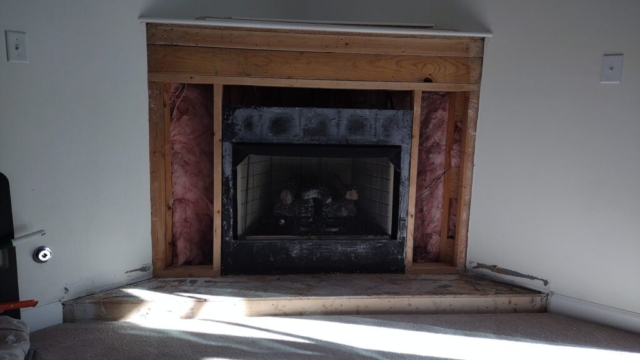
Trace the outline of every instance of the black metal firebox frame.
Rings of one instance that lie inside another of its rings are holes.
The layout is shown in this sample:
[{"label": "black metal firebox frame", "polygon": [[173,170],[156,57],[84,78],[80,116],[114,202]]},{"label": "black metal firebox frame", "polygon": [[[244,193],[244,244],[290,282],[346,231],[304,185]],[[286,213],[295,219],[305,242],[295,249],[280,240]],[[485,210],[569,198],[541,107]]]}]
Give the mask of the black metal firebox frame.
[{"label": "black metal firebox frame", "polygon": [[[302,108],[237,108],[223,108],[222,156],[223,160],[222,179],[222,274],[337,273],[404,273],[405,254],[411,133],[413,113],[409,110],[377,110]],[[400,149],[400,156],[391,160],[399,170],[397,204],[396,237],[388,240],[354,239],[343,240],[333,239],[329,241],[320,239],[244,240],[234,239],[235,186],[233,173],[240,149],[266,144],[281,145],[308,145],[316,148],[320,145],[326,145],[334,151],[339,146],[344,146],[345,151],[367,151],[366,146],[375,152],[390,146]]]}]

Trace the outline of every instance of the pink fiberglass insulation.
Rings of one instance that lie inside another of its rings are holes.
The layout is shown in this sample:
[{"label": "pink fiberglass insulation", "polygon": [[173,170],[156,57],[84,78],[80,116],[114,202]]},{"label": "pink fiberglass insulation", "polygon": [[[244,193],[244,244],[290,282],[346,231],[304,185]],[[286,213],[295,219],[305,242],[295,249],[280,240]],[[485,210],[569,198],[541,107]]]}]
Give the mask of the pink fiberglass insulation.
[{"label": "pink fiberglass insulation", "polygon": [[[454,134],[453,139],[453,143],[450,151],[451,161],[451,168],[460,168],[461,160],[461,148],[462,126],[461,122],[456,122]],[[458,199],[451,199],[450,204],[447,235],[450,238],[455,238],[456,234],[457,214]]]},{"label": "pink fiberglass insulation", "polygon": [[212,263],[213,232],[212,227],[213,171],[213,123],[212,110],[213,104],[212,86],[188,84],[171,84],[170,93],[171,123],[170,131],[171,145],[171,165],[173,205],[172,237],[173,245],[173,265],[189,264],[194,265]]},{"label": "pink fiberglass insulation", "polygon": [[422,100],[420,136],[418,155],[418,166],[414,234],[414,262],[418,263],[438,261],[439,255],[441,233],[444,183],[441,178],[445,170],[445,159],[449,97],[447,93],[428,93],[423,94]]}]

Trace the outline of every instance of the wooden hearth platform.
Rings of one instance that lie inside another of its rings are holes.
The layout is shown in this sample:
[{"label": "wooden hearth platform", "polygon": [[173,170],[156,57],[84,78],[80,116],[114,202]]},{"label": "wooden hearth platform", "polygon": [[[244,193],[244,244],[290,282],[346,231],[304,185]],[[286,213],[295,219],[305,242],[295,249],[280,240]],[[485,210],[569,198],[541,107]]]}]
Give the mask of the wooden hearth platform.
[{"label": "wooden hearth platform", "polygon": [[282,275],[278,276],[232,276],[217,278],[183,279],[153,279],[63,303],[65,322],[96,321],[107,321],[156,318],[187,318],[210,319],[233,316],[353,314],[442,313],[488,313],[545,312],[547,295],[530,290],[465,275]]}]

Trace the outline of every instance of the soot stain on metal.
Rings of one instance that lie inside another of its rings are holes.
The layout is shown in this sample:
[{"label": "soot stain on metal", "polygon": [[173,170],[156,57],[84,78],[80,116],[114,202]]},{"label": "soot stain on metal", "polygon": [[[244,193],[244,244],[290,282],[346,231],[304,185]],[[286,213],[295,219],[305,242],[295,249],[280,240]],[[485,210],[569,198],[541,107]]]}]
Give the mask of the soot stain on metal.
[{"label": "soot stain on metal", "polygon": [[271,135],[277,136],[286,134],[290,131],[293,120],[294,119],[290,117],[285,114],[280,116],[279,116],[272,119],[270,125],[270,131]]},{"label": "soot stain on metal", "polygon": [[328,135],[329,131],[329,119],[322,118],[322,114],[316,117],[318,118],[312,119],[315,121],[310,121],[304,129],[304,135],[314,137],[320,136],[324,136]]},{"label": "soot stain on metal", "polygon": [[360,135],[364,133],[366,129],[366,125],[367,119],[361,116],[352,116],[348,121],[348,134],[351,135]]},{"label": "soot stain on metal", "polygon": [[536,280],[542,282],[544,286],[548,286],[549,282],[548,280],[539,278],[534,276],[507,269],[501,268],[496,265],[489,265],[478,263],[472,268],[477,269],[481,269],[488,270],[497,274],[516,277],[532,280]]},{"label": "soot stain on metal", "polygon": [[151,265],[149,264],[145,264],[139,268],[133,269],[125,272],[125,274],[127,274],[137,272],[147,272],[151,271]]},{"label": "soot stain on metal", "polygon": [[252,132],[254,131],[254,124],[253,119],[251,116],[247,116],[244,120],[244,127],[245,131]]}]

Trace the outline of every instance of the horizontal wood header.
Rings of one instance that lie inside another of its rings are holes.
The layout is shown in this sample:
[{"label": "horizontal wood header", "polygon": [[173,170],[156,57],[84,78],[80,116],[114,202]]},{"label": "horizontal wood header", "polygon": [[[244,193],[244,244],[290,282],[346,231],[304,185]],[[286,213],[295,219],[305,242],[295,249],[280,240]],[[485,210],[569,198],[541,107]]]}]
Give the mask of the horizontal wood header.
[{"label": "horizontal wood header", "polygon": [[348,34],[290,31],[268,29],[264,30],[167,24],[147,24],[148,77],[156,81],[165,81],[170,78],[183,82],[208,83],[213,80],[220,84],[325,88],[353,88],[389,90],[459,91],[476,91],[480,86],[484,39],[446,36],[417,36]]},{"label": "horizontal wood header", "polygon": [[325,54],[321,53],[253,50],[187,47],[148,45],[148,73],[196,74],[203,75],[299,79],[409,82],[420,83],[427,82],[442,83],[480,83],[481,58],[431,57],[408,55],[347,54]]},{"label": "horizontal wood header", "polygon": [[159,24],[155,30],[156,36],[150,40],[149,45],[172,45],[264,50],[308,51],[313,52],[378,54],[469,57],[483,57],[484,40],[476,38],[448,37],[431,37],[425,38],[392,36],[370,36],[359,34],[338,34],[261,31],[242,29],[209,28],[198,26],[182,26]]}]

